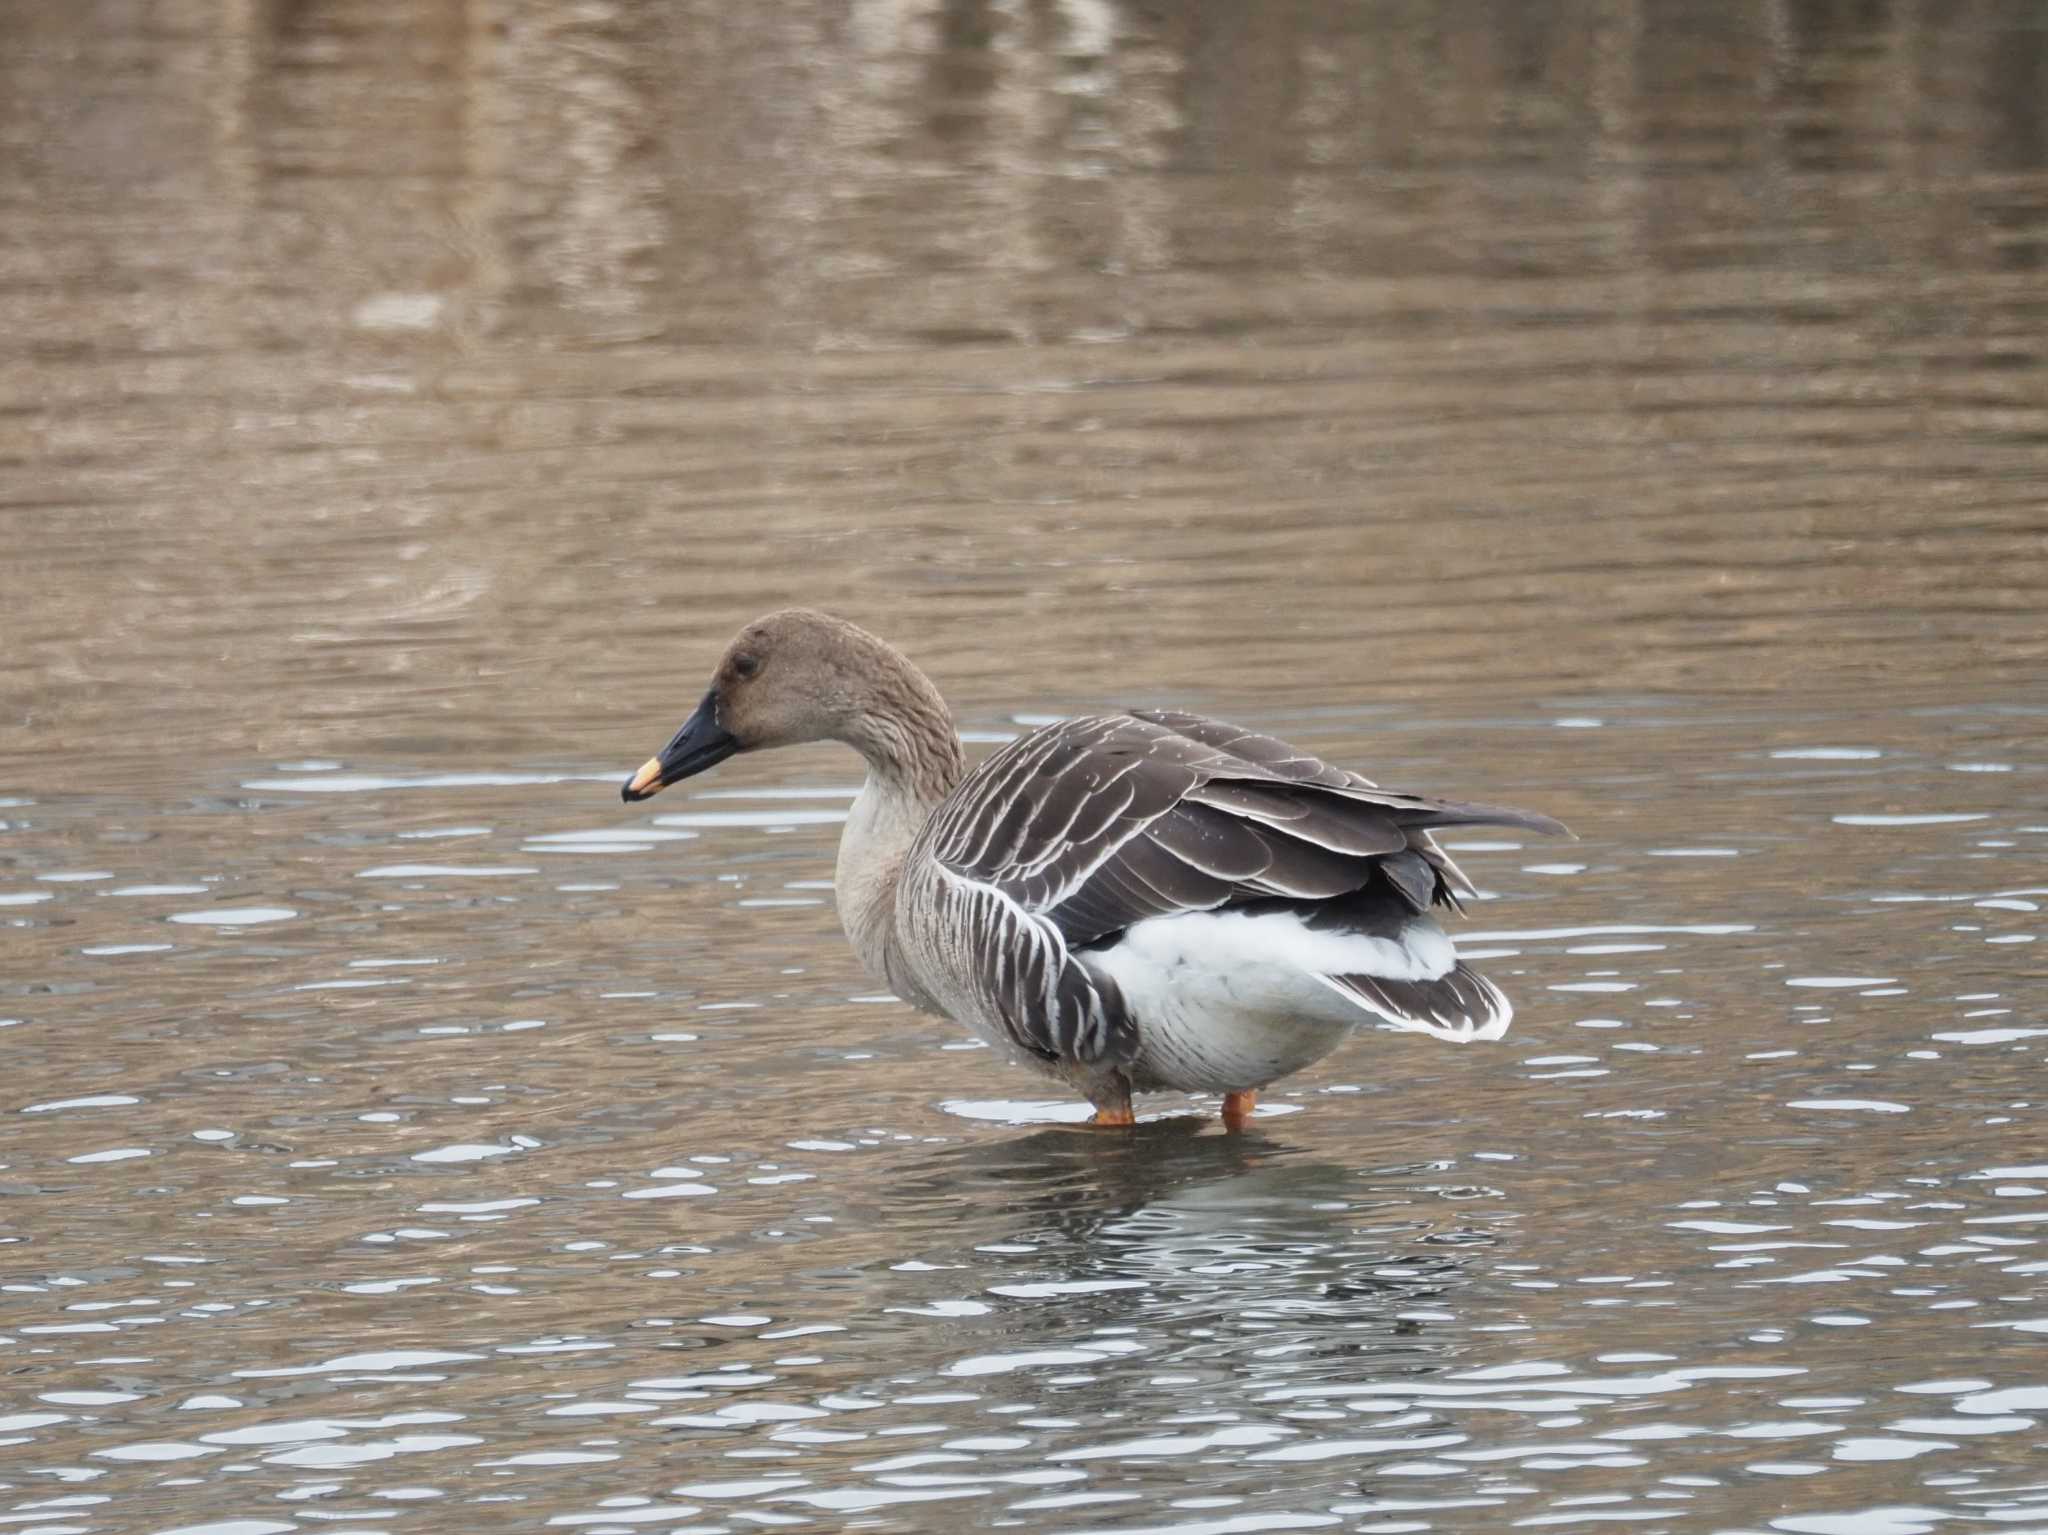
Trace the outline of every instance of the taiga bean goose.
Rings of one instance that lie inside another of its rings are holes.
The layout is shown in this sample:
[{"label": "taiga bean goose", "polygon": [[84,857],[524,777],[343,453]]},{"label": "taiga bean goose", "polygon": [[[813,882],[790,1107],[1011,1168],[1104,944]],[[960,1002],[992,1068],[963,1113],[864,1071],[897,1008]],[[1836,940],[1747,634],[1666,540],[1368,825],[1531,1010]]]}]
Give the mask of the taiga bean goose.
[{"label": "taiga bean goose", "polygon": [[1261,1087],[1317,1061],[1362,1025],[1377,1024],[1457,1041],[1498,1038],[1512,1017],[1505,995],[1459,959],[1431,909],[1453,908],[1473,889],[1433,840],[1432,828],[1486,824],[1562,832],[1548,816],[1389,792],[1273,738],[1184,712],[1145,710],[1073,718],[1032,731],[968,771],[947,705],[930,679],[891,645],[846,621],[793,608],[751,622],[730,644],[703,699],[672,740],[622,787],[623,799],[637,802],[736,753],[830,738],[863,756],[868,774],[843,830],[834,883],[843,927],[867,970],[915,1007],[956,1020],[1014,1059],[1071,1083],[1094,1104],[1097,1124],[1133,1124],[1132,1093],[1168,1089],[1223,1093],[1225,1125],[1241,1128]]}]

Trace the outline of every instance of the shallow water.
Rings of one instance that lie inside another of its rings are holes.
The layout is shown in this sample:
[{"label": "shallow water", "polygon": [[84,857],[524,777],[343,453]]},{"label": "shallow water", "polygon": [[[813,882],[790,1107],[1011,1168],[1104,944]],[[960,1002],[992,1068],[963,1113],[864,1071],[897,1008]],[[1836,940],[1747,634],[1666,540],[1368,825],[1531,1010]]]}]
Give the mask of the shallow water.
[{"label": "shallow water", "polygon": [[[2026,6],[913,7],[79,6],[0,4],[0,639],[0,1521],[9,1531],[869,1530],[1772,1530],[1813,1535],[2048,1529],[2048,975],[2038,943],[2048,896],[2047,29]],[[615,786],[680,721],[737,624],[790,600],[837,607],[900,640],[947,688],[976,749],[1072,709],[1172,701],[1274,729],[1391,784],[1555,812],[1578,841],[1468,833],[1458,855],[1486,892],[1456,934],[1520,1009],[1494,1046],[1373,1033],[1270,1094],[1251,1133],[1223,1137],[1208,1103],[1161,1096],[1131,1137],[1074,1127],[1080,1107],[880,993],[839,938],[828,877],[857,765],[823,748],[736,762],[640,807]]]}]

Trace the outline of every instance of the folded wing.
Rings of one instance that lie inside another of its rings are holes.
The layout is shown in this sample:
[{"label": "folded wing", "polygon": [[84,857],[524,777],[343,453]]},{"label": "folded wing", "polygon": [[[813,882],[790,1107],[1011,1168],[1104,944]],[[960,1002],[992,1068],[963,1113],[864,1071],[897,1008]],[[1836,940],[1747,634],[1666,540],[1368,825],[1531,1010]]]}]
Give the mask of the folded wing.
[{"label": "folded wing", "polygon": [[[1135,1029],[1112,983],[1091,974],[1075,955],[1144,920],[1262,902],[1316,904],[1363,895],[1374,922],[1455,902],[1472,888],[1429,836],[1434,827],[1487,824],[1561,832],[1558,822],[1528,812],[1392,793],[1272,737],[1182,712],[1141,712],[1064,720],[1004,747],[975,770],[922,834],[908,866],[938,868],[956,917],[979,935],[974,963],[978,987],[1018,1044],[1048,1058],[1115,1063],[1136,1053]],[[1365,976],[1322,977],[1368,1010],[1402,1026],[1483,1033],[1506,1001],[1488,982],[1461,967],[1444,980],[1403,981]]]}]

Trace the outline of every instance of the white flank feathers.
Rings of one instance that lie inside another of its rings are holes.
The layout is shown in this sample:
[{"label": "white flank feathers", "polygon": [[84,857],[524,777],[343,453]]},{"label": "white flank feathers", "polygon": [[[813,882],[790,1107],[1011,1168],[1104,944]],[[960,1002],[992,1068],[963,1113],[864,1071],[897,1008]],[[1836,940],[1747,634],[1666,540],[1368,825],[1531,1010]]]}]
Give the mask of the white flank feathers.
[{"label": "white flank feathers", "polygon": [[1092,970],[1116,984],[1139,1023],[1141,1070],[1191,1089],[1226,1091],[1271,1081],[1304,1068],[1368,1020],[1449,1040],[1495,1038],[1506,1028],[1506,999],[1469,970],[1459,977],[1477,983],[1500,1010],[1491,1016],[1424,1019],[1397,1015],[1332,982],[1331,975],[1373,976],[1396,982],[1433,982],[1450,975],[1457,963],[1453,943],[1433,921],[1418,916],[1394,939],[1310,927],[1293,911],[1228,911],[1179,914],[1135,924],[1115,943],[1077,955]]}]

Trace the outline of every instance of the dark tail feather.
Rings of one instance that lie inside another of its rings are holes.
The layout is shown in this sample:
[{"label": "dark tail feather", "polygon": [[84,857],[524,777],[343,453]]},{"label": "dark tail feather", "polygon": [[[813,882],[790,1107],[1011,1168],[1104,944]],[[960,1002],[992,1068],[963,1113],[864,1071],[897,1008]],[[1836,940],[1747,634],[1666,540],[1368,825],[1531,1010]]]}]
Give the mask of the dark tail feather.
[{"label": "dark tail feather", "polygon": [[1401,806],[1392,811],[1397,823],[1405,829],[1423,830],[1448,827],[1485,825],[1513,827],[1548,835],[1573,835],[1562,822],[1542,814],[1510,808],[1458,802],[1430,800],[1411,807]]},{"label": "dark tail feather", "polygon": [[1354,1000],[1392,1026],[1456,1042],[1499,1039],[1514,1016],[1512,1005],[1498,987],[1461,961],[1448,973],[1431,980],[1394,980],[1366,975],[1319,976],[1320,981]]}]

